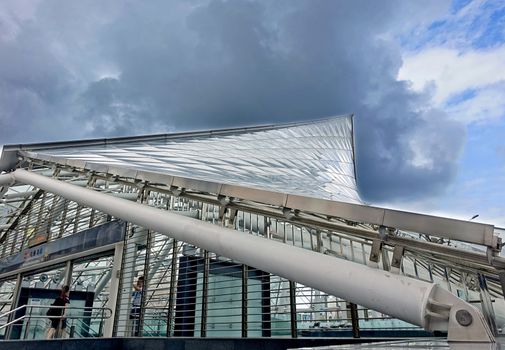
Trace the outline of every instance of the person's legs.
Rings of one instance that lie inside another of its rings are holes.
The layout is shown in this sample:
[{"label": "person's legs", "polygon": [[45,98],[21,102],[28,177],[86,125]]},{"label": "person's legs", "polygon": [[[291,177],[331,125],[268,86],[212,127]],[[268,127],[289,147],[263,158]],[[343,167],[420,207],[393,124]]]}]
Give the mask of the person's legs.
[{"label": "person's legs", "polygon": [[138,337],[140,332],[140,308],[138,307],[133,307],[131,311],[130,315],[132,330],[132,335],[136,337]]},{"label": "person's legs", "polygon": [[50,327],[48,330],[46,339],[54,339],[59,323],[59,320],[57,319],[50,319],[51,323]]},{"label": "person's legs", "polygon": [[50,327],[48,330],[46,339],[53,339],[55,334],[56,330],[55,328]]},{"label": "person's legs", "polygon": [[61,323],[61,326],[58,331],[58,338],[66,338],[66,331],[65,333],[66,325],[66,319],[63,319]]}]

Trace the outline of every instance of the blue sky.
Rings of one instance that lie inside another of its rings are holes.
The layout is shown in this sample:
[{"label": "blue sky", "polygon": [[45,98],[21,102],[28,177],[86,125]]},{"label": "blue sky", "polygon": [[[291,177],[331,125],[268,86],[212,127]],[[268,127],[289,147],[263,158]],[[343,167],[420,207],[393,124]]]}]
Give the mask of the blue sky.
[{"label": "blue sky", "polygon": [[464,123],[467,137],[459,163],[459,170],[454,180],[441,195],[418,205],[428,211],[446,213],[463,218],[469,218],[476,214],[480,215],[477,220],[491,222],[505,227],[505,75],[505,1],[495,1],[454,1],[449,11],[444,15],[423,27],[418,27],[407,36],[401,37],[404,65],[400,71],[400,79],[413,80],[413,88],[418,90],[430,89],[435,105],[448,113],[449,117]]},{"label": "blue sky", "polygon": [[2,0],[0,4],[0,145],[88,138],[117,136],[300,121],[350,113],[355,113],[358,186],[363,199],[368,203],[467,219],[479,213],[478,220],[505,226],[504,192],[505,148],[505,2],[497,0],[454,1],[450,0],[407,1],[403,0],[246,0],[130,1]]}]

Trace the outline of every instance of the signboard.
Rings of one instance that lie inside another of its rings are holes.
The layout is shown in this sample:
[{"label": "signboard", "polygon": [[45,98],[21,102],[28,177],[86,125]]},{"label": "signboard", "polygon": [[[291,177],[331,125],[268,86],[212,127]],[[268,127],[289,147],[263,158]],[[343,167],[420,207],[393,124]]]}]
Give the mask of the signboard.
[{"label": "signboard", "polygon": [[45,244],[44,246],[40,246],[32,248],[27,249],[23,251],[23,258],[24,264],[31,263],[33,263],[43,261],[44,255],[44,254],[46,250]]},{"label": "signboard", "polygon": [[112,221],[80,232],[73,235],[38,245],[38,246],[26,249],[23,251],[0,260],[0,274],[12,271],[41,262],[52,260],[72,254],[83,252],[95,248],[116,243],[123,240],[127,224],[123,221]]},{"label": "signboard", "polygon": [[48,239],[46,234],[40,234],[33,237],[28,240],[28,247],[34,247],[39,245],[43,243],[46,243]]}]

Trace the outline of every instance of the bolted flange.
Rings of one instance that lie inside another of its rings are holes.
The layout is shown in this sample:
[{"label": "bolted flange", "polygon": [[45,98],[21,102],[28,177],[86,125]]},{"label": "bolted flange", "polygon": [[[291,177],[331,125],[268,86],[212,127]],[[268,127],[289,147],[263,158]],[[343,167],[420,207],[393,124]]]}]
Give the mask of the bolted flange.
[{"label": "bolted flange", "polygon": [[458,310],[455,315],[457,322],[462,326],[466,327],[471,325],[473,321],[473,317],[470,313],[469,311],[462,309],[463,310]]}]

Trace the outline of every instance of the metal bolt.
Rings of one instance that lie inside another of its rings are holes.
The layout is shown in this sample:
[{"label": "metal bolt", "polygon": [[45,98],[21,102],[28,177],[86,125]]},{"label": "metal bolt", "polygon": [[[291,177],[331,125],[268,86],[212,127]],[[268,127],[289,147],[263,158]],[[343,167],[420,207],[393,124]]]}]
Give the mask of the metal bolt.
[{"label": "metal bolt", "polygon": [[462,326],[466,327],[472,324],[473,320],[473,316],[471,315],[469,311],[462,309],[463,310],[458,310],[455,315],[457,322]]}]

